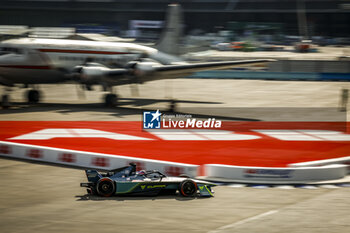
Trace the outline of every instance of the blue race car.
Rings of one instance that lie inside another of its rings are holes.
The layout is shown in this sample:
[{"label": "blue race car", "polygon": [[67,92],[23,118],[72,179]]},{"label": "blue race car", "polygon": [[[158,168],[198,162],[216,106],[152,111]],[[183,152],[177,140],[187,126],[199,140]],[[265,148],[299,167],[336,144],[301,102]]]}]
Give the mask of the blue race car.
[{"label": "blue race car", "polygon": [[130,164],[130,166],[123,167],[118,169],[112,170],[106,173],[101,173],[96,170],[85,170],[87,176],[88,182],[79,184],[82,187],[86,187],[89,194],[95,194],[106,197],[114,195],[132,195],[153,196],[161,194],[176,194],[177,190],[182,196],[188,197],[192,197],[198,194],[204,197],[212,197],[214,192],[210,187],[217,186],[214,184],[209,182],[193,179],[186,176],[172,177],[167,176],[156,170],[146,171],[136,171],[136,164]]}]

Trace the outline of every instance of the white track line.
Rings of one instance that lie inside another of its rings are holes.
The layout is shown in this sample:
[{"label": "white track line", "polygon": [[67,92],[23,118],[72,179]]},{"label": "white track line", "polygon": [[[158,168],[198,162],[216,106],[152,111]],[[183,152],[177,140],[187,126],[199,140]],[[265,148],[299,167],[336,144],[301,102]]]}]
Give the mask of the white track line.
[{"label": "white track line", "polygon": [[242,220],[231,224],[220,227],[212,231],[207,232],[210,233],[218,233],[227,229],[233,228],[240,225],[244,224],[248,222],[253,221],[266,216],[277,213],[279,211],[277,210],[271,210],[255,216],[248,218]]}]

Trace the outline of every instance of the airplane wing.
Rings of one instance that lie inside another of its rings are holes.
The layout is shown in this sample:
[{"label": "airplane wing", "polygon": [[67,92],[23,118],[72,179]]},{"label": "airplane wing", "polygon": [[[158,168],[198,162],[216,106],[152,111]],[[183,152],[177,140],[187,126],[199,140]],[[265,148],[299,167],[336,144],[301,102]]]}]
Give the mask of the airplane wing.
[{"label": "airplane wing", "polygon": [[79,73],[78,78],[81,83],[100,84],[111,86],[113,86],[134,83],[142,83],[155,80],[169,79],[182,78],[190,75],[196,72],[206,70],[218,70],[227,69],[240,66],[238,67],[266,64],[275,60],[269,59],[258,59],[254,60],[245,60],[233,61],[215,62],[193,63],[185,63],[168,65],[164,65],[153,62],[134,62],[122,68],[111,69],[94,63],[93,65],[79,67]]},{"label": "airplane wing", "polygon": [[156,75],[159,78],[155,77],[151,80],[164,79],[179,78],[188,76],[196,72],[207,70],[218,70],[229,69],[234,67],[255,66],[265,65],[266,63],[276,61],[272,59],[257,59],[255,60],[244,60],[234,61],[214,62],[194,63],[174,65],[165,65],[155,68]]}]

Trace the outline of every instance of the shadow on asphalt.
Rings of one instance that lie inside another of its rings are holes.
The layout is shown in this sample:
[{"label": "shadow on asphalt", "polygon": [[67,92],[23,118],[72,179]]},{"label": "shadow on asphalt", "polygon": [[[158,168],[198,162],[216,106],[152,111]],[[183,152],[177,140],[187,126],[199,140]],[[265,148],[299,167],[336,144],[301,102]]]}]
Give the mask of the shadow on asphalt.
[{"label": "shadow on asphalt", "polygon": [[[106,107],[101,103],[41,103],[33,105],[30,105],[26,103],[12,103],[11,108],[0,110],[0,114],[12,114],[25,113],[44,112],[51,111],[57,114],[67,115],[71,113],[80,113],[87,112],[91,113],[95,112],[108,114],[110,116],[118,118],[126,118],[129,116],[139,115],[141,120],[141,118],[143,111],[154,111],[158,109],[152,109],[146,106],[153,104],[165,102],[171,104],[170,100],[162,99],[151,99],[129,98],[120,98],[120,102],[117,107]],[[222,108],[215,106],[223,103],[219,102],[206,102],[200,101],[176,100],[177,104],[183,103],[202,104],[209,104],[214,107],[207,107],[203,108],[199,107],[187,108],[181,108],[177,111],[165,110],[160,111],[165,114],[189,114],[194,118],[214,118],[218,120],[243,121],[260,121],[260,119],[250,118],[246,118],[231,116],[225,116]],[[192,113],[194,108],[198,113]],[[207,114],[209,112],[212,114]]]},{"label": "shadow on asphalt", "polygon": [[179,201],[189,201],[197,199],[207,198],[209,197],[184,197],[178,194],[172,195],[168,195],[148,196],[120,196],[104,197],[88,194],[84,194],[86,195],[80,195],[74,196],[78,199],[75,201],[139,201],[150,200],[154,201],[159,200],[166,200],[173,199]]}]

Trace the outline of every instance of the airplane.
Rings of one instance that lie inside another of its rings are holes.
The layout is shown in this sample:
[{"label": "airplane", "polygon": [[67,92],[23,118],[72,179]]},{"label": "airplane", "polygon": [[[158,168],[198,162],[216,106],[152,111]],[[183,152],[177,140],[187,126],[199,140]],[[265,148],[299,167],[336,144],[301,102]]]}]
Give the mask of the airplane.
[{"label": "airplane", "polygon": [[[181,35],[180,8],[178,4],[170,4],[165,29],[156,48],[133,43],[74,40],[60,39],[26,38],[10,39],[0,43],[0,84],[11,87],[21,83],[25,88],[34,87],[27,92],[27,99],[29,103],[38,103],[40,99],[40,93],[35,87],[39,84],[74,82],[80,84],[90,91],[92,85],[101,85],[105,91],[110,91],[105,96],[105,105],[114,107],[117,103],[117,95],[112,93],[112,86],[131,84],[140,84],[154,80],[180,78],[187,76],[195,72],[204,70],[225,69],[239,66],[264,64],[273,61],[268,59],[246,60],[215,62],[191,63],[184,62],[178,57],[170,54],[178,51],[177,45]],[[5,93],[2,97],[3,106],[8,104],[9,95]]]}]

